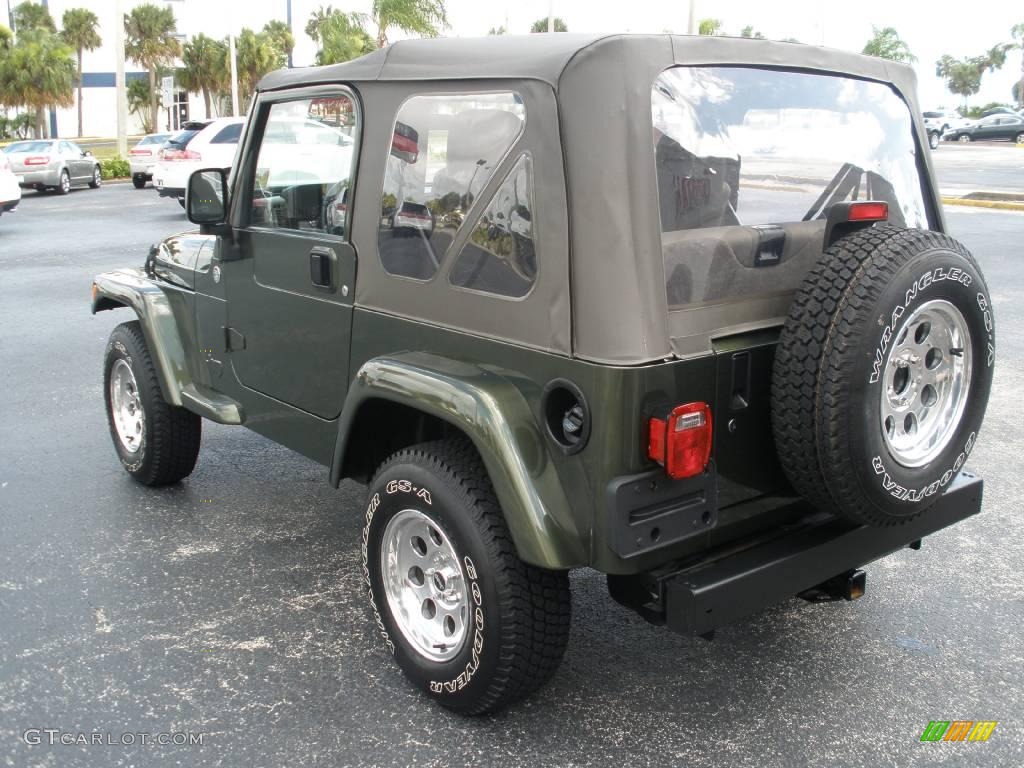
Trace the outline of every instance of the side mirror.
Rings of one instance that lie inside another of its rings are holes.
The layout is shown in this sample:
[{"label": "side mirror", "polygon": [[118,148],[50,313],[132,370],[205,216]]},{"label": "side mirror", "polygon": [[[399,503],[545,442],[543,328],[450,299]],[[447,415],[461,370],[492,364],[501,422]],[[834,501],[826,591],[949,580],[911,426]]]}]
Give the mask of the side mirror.
[{"label": "side mirror", "polygon": [[88,150],[84,150],[82,153],[83,158],[84,157],[92,157],[92,153]]},{"label": "side mirror", "polygon": [[188,219],[202,228],[223,224],[226,222],[228,206],[228,192],[227,175],[223,169],[215,168],[208,168],[195,171],[190,176],[186,191],[186,210]]}]

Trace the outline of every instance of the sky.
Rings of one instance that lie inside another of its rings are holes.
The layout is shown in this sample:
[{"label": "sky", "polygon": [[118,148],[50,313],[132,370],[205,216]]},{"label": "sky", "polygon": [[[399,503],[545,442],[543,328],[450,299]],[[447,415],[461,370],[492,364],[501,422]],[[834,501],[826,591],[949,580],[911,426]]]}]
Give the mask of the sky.
[{"label": "sky", "polygon": [[[1024,23],[1024,4],[1019,0],[976,0],[972,3],[935,0],[694,0],[696,19],[711,17],[722,20],[726,33],[736,35],[748,24],[769,38],[795,38],[808,43],[859,51],[871,36],[872,26],[894,26],[916,56],[921,108],[955,108],[961,99],[949,93],[934,73],[935,61],[945,53],[958,57],[980,55],[995,44],[1011,41],[1010,30],[1015,23]],[[444,34],[456,36],[484,36],[491,27],[506,26],[512,33],[525,34],[534,20],[546,16],[550,7],[565,20],[571,32],[686,32],[690,0],[661,1],[651,0],[527,0],[446,0],[451,27]],[[247,26],[259,30],[268,19],[285,19],[288,0],[187,0],[167,3],[174,9],[180,31],[191,36],[201,31],[219,38]],[[343,10],[369,13],[373,0],[291,0],[296,45],[294,64],[314,64],[316,46],[303,32],[311,12],[323,4]],[[981,92],[970,100],[973,105],[1011,101],[1011,85],[1021,77],[1021,52],[1012,50],[1002,70],[984,75]],[[83,5],[94,9],[100,16],[104,33],[115,23],[115,0],[48,0],[58,19],[65,8]],[[104,47],[86,55],[85,71],[113,71],[111,35],[104,34]],[[143,0],[120,0],[126,11]],[[389,33],[392,40],[401,38],[401,32]]]},{"label": "sky", "polygon": [[[961,100],[949,93],[934,73],[935,61],[945,52],[956,57],[979,55],[998,42],[1010,42],[1010,27],[1024,21],[1024,5],[1018,0],[979,0],[973,4],[946,0],[860,0],[853,2],[826,0],[695,0],[695,18],[720,18],[727,33],[737,35],[748,23],[769,38],[796,38],[804,42],[860,51],[871,35],[871,26],[894,26],[917,57],[920,102],[924,109],[957,107]],[[549,4],[574,32],[686,32],[689,13],[688,0],[608,2],[596,0],[521,0],[498,2],[483,0],[447,0],[451,36],[485,35],[491,27],[506,26],[512,33],[526,33],[533,21],[548,14]],[[1011,85],[1021,77],[1021,52],[1013,51],[1001,71],[984,76],[981,91],[970,103],[1009,102]],[[301,30],[318,1],[292,0],[294,23],[301,46],[302,63],[310,63],[316,50]],[[333,2],[333,7],[368,12],[372,2]]]}]

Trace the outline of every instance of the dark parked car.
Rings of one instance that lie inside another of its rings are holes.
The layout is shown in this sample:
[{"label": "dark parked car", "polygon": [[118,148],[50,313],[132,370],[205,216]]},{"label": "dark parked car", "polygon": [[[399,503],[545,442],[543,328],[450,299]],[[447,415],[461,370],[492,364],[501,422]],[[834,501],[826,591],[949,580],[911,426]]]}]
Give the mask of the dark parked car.
[{"label": "dark parked car", "polygon": [[[114,329],[105,351],[103,390],[115,454],[131,478],[155,487],[189,476],[199,456],[203,420],[247,427],[326,466],[333,486],[348,478],[368,486],[355,542],[373,635],[426,696],[462,714],[490,713],[532,693],[555,673],[570,636],[570,568],[589,567],[607,575],[611,596],[653,623],[698,636],[796,594],[853,599],[865,591],[863,566],[981,511],[982,480],[964,471],[984,416],[996,358],[991,298],[976,261],[946,230],[910,68],[890,61],[810,46],[737,38],[565,34],[405,40],[347,63],[270,73],[258,85],[233,169],[203,167],[189,178],[185,210],[198,228],[155,245],[142,266],[96,276],[92,311],[122,309],[136,317]],[[336,121],[354,141],[344,154],[324,131],[306,131],[280,144],[281,127],[316,118]],[[224,473],[238,469],[219,452],[209,458]]]},{"label": "dark parked car", "polygon": [[945,141],[957,141],[968,143],[973,141],[1006,140],[1024,143],[1024,118],[1014,114],[997,113],[981,119],[965,127],[951,130],[944,135]]}]

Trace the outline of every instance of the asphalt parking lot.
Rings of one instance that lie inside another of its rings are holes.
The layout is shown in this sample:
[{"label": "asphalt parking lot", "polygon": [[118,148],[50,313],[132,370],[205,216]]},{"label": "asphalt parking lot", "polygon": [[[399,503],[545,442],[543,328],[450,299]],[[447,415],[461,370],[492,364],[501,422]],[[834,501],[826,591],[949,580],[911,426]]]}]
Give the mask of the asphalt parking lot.
[{"label": "asphalt parking lot", "polygon": [[[982,516],[868,567],[868,593],[857,603],[808,604],[794,599],[720,632],[713,642],[674,636],[612,603],[597,572],[573,573],[574,624],[566,659],[552,683],[530,700],[495,718],[466,720],[435,708],[404,681],[372,627],[362,593],[358,546],[363,488],[352,484],[330,489],[324,469],[248,431],[206,424],[198,468],[184,484],[156,491],[136,485],[123,472],[111,447],[103,410],[101,362],[107,335],[126,313],[89,314],[89,282],[95,272],[142,262],[150,242],[186,226],[178,205],[127,184],[62,196],[27,194],[17,213],[0,218],[0,760],[7,766],[409,766],[789,766],[1024,765],[1024,545],[1020,500],[1024,494],[1021,394],[1024,390],[1024,274],[1021,269],[1024,213],[948,208],[948,227],[977,255],[989,282],[997,320],[998,367],[986,424],[968,467],[987,478]],[[27,728],[114,734],[203,733],[203,745],[28,745],[22,737]],[[988,743],[919,743],[929,720],[998,720]]]},{"label": "asphalt parking lot", "polygon": [[944,142],[932,154],[933,162],[942,193],[957,196],[963,193],[980,190],[1008,193],[1020,192],[1024,196],[1024,145],[1018,146],[1009,142],[989,142],[965,144],[954,142]]}]

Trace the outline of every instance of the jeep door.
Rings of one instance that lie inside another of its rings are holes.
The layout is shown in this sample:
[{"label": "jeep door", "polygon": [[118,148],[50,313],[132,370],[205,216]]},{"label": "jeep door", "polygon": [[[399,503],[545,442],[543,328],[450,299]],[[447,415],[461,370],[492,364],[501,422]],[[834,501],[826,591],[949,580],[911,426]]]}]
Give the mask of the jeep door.
[{"label": "jeep door", "polygon": [[361,118],[354,93],[338,85],[303,90],[262,94],[255,107],[235,181],[234,231],[234,258],[224,264],[228,310],[227,340],[233,372],[244,387],[326,420],[338,416],[346,393],[356,258],[345,223],[346,191],[353,182]]}]

